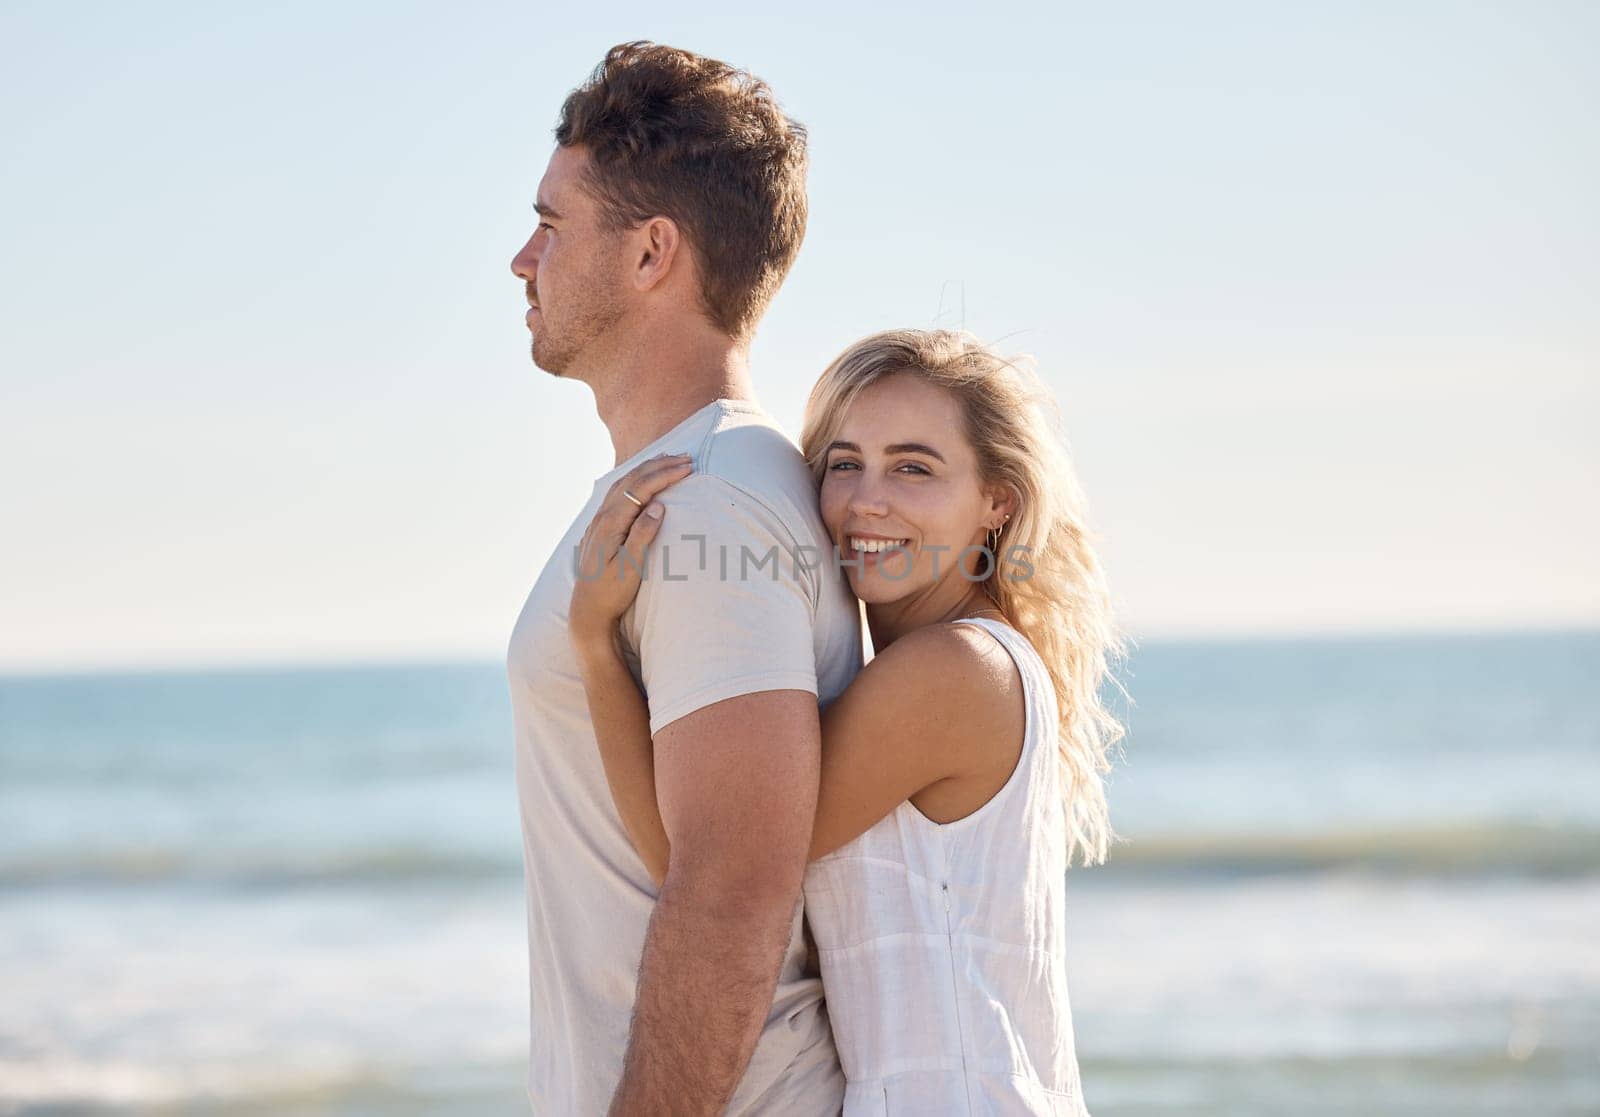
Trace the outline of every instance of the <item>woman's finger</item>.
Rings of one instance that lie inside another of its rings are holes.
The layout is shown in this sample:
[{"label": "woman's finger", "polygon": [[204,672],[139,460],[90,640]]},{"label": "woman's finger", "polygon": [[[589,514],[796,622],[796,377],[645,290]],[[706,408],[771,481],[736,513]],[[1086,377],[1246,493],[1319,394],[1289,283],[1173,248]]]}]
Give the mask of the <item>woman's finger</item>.
[{"label": "woman's finger", "polygon": [[646,550],[659,532],[665,508],[658,502],[650,502],[633,523],[622,548],[627,552],[628,560],[622,563],[622,569],[628,570],[631,578],[644,570]]},{"label": "woman's finger", "polygon": [[649,475],[664,468],[674,467],[693,461],[688,454],[674,454],[662,455],[646,460],[615,480],[610,489],[610,493],[619,493],[624,489],[640,483]]},{"label": "woman's finger", "polygon": [[[643,505],[648,505],[660,492],[686,477],[692,470],[692,462],[686,454],[673,460],[647,462],[615,482],[605,502],[604,514],[618,522],[613,530],[625,531],[640,513]],[[629,499],[628,493],[638,500]]]},{"label": "woman's finger", "polygon": [[686,476],[692,471],[692,461],[688,455],[678,455],[671,458],[646,463],[631,473],[626,486],[632,493],[647,504],[655,494]]}]

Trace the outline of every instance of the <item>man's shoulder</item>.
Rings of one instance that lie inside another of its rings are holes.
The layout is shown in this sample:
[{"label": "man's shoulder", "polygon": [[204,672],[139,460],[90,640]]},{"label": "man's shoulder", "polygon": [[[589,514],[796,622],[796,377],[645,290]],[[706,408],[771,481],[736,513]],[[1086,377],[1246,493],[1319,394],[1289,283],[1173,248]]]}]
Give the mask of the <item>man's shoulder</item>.
[{"label": "man's shoulder", "polygon": [[[817,507],[816,485],[799,449],[769,415],[753,407],[725,408],[694,453],[694,472],[677,486],[685,498],[706,500],[721,498],[766,512],[799,543],[816,544],[822,528]],[[665,498],[670,505],[671,489]]]},{"label": "man's shoulder", "polygon": [[798,447],[770,416],[756,408],[724,408],[702,443],[695,465],[697,471],[721,478],[735,486],[758,494],[763,490],[791,491],[797,487],[804,493],[815,494],[810,472]]}]

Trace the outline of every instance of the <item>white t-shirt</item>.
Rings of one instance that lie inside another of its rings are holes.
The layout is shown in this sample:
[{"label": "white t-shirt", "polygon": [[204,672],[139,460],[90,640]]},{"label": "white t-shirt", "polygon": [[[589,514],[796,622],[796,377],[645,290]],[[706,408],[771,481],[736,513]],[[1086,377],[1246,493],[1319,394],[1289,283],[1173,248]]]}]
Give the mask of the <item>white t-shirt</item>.
[{"label": "white t-shirt", "polygon": [[[667,510],[636,601],[622,621],[632,669],[648,691],[651,733],[698,709],[738,695],[780,689],[810,690],[826,705],[843,691],[862,665],[859,605],[831,560],[831,544],[818,513],[814,483],[797,448],[757,404],[723,399],[709,404],[594,483],[593,493],[537,579],[513,631],[507,657],[516,733],[515,763],[522,824],[528,924],[531,1027],[529,1099],[536,1114],[603,1114],[620,1077],[646,929],[657,893],[614,808],[594,737],[581,675],[566,632],[578,543],[613,480],[660,453],[690,453],[695,472],[659,496]],[[844,1087],[817,979],[802,977],[804,955],[798,914],[765,1029],[728,1113],[837,1114]]]}]

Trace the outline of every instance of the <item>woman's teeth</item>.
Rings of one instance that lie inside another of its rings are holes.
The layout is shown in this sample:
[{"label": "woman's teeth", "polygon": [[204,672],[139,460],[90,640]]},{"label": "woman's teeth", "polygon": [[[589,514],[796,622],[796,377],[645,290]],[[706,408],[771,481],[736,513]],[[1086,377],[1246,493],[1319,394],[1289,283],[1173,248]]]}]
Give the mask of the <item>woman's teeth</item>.
[{"label": "woman's teeth", "polygon": [[909,541],[905,539],[895,540],[884,540],[852,538],[849,541],[852,549],[859,552],[870,553],[877,553],[889,550],[896,547],[902,547]]}]

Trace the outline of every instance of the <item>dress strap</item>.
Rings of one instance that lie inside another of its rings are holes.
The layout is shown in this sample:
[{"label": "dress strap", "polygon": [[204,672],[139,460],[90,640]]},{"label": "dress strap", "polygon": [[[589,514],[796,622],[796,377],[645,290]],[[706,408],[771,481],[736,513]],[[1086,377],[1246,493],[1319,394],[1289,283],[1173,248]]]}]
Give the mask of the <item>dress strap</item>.
[{"label": "dress strap", "polygon": [[1027,638],[1006,620],[974,616],[961,618],[950,623],[966,623],[982,628],[991,634],[1009,654],[1022,677],[1030,708],[1030,719],[1035,713],[1042,723],[1040,727],[1053,726],[1056,715],[1056,700],[1053,683],[1041,657]]}]

